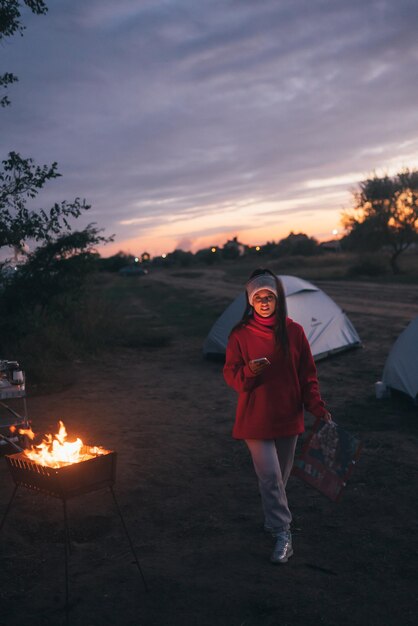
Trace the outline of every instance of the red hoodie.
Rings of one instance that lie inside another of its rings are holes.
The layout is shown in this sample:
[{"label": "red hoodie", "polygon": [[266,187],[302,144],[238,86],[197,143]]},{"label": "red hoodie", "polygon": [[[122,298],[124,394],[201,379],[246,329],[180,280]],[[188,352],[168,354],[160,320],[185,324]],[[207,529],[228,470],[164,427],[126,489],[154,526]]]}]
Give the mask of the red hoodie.
[{"label": "red hoodie", "polygon": [[[274,329],[251,318],[248,323],[236,329],[231,333],[226,350],[226,360],[223,372],[226,383],[238,392],[238,402],[235,423],[233,429],[233,437],[239,439],[274,439],[278,437],[297,435],[304,431],[304,407],[317,418],[325,415],[326,409],[320,395],[316,369],[308,341],[301,325],[287,317],[287,330],[289,342],[289,353],[287,357],[280,346],[275,345]],[[261,357],[267,357],[271,363],[258,376],[254,375],[248,366],[249,361]]]}]

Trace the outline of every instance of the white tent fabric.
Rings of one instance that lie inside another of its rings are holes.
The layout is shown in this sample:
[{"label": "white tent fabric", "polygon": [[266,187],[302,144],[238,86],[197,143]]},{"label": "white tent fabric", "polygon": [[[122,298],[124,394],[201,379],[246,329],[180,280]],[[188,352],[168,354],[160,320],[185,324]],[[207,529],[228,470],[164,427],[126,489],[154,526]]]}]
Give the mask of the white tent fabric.
[{"label": "white tent fabric", "polygon": [[[320,289],[307,281],[294,276],[277,276],[281,279],[285,293],[289,317],[303,326],[315,360],[319,360],[333,353],[361,345],[361,341],[353,325],[338,305]],[[211,329],[204,343],[203,350],[205,356],[220,356],[225,354],[229,334],[232,329],[240,320],[245,309],[246,298],[244,291],[232,302],[218,319]]]},{"label": "white tent fabric", "polygon": [[386,386],[403,392],[411,396],[414,400],[418,400],[418,317],[416,317],[405,329],[399,336],[391,348],[384,367],[382,381]]}]

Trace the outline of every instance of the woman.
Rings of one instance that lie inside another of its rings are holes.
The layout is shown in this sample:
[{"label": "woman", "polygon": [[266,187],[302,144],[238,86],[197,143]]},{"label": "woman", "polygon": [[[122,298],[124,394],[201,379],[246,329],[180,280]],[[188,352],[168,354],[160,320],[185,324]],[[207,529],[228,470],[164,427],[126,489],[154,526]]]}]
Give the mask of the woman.
[{"label": "woman", "polygon": [[244,440],[250,451],[258,480],[265,520],[264,527],[277,539],[271,557],[273,563],[286,563],[293,552],[290,524],[292,518],[288,505],[285,488],[293,463],[296,444],[298,435],[304,431],[304,408],[317,417],[331,421],[331,416],[321,399],[315,365],[308,342],[302,327],[287,316],[285,295],[281,282],[269,269],[259,269],[254,271],[246,285],[247,306],[241,321],[231,332],[227,346],[224,377],[228,385],[238,392],[238,402],[233,433],[234,438]]}]

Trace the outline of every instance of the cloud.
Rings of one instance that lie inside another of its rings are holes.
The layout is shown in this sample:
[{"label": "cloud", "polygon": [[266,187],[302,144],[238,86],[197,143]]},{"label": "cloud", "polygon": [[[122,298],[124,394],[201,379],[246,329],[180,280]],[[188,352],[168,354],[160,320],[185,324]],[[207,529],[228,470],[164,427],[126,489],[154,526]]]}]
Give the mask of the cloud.
[{"label": "cloud", "polygon": [[21,82],[10,90],[13,107],[0,112],[3,118],[2,150],[17,149],[41,162],[58,161],[64,177],[43,194],[46,203],[61,197],[84,196],[94,205],[85,220],[93,219],[123,239],[128,229],[149,233],[163,225],[172,228],[175,242],[182,224],[193,233],[223,227],[225,213],[234,212],[247,225],[250,207],[254,218],[264,223],[270,212],[283,218],[287,215],[320,210],[338,211],[349,196],[349,186],[376,169],[412,162],[418,136],[417,115],[418,82],[416,76],[418,49],[416,34],[418,5],[410,0],[389,3],[378,0],[345,2],[298,0],[269,1],[123,0],[116,3],[109,0],[61,0],[51,5],[48,16],[29,16],[25,37],[11,39],[2,51],[4,68],[18,74]]}]

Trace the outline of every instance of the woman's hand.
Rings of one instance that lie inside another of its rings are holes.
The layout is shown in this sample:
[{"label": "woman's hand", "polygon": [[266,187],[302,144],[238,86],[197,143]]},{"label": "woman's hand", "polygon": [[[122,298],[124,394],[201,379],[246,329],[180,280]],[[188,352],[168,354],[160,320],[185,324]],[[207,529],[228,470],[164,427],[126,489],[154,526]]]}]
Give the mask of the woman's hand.
[{"label": "woman's hand", "polygon": [[332,422],[332,417],[330,412],[328,410],[322,417],[321,419],[328,423]]},{"label": "woman's hand", "polygon": [[267,367],[271,364],[266,360],[263,361],[259,360],[250,360],[248,364],[250,369],[253,374],[258,375]]}]

